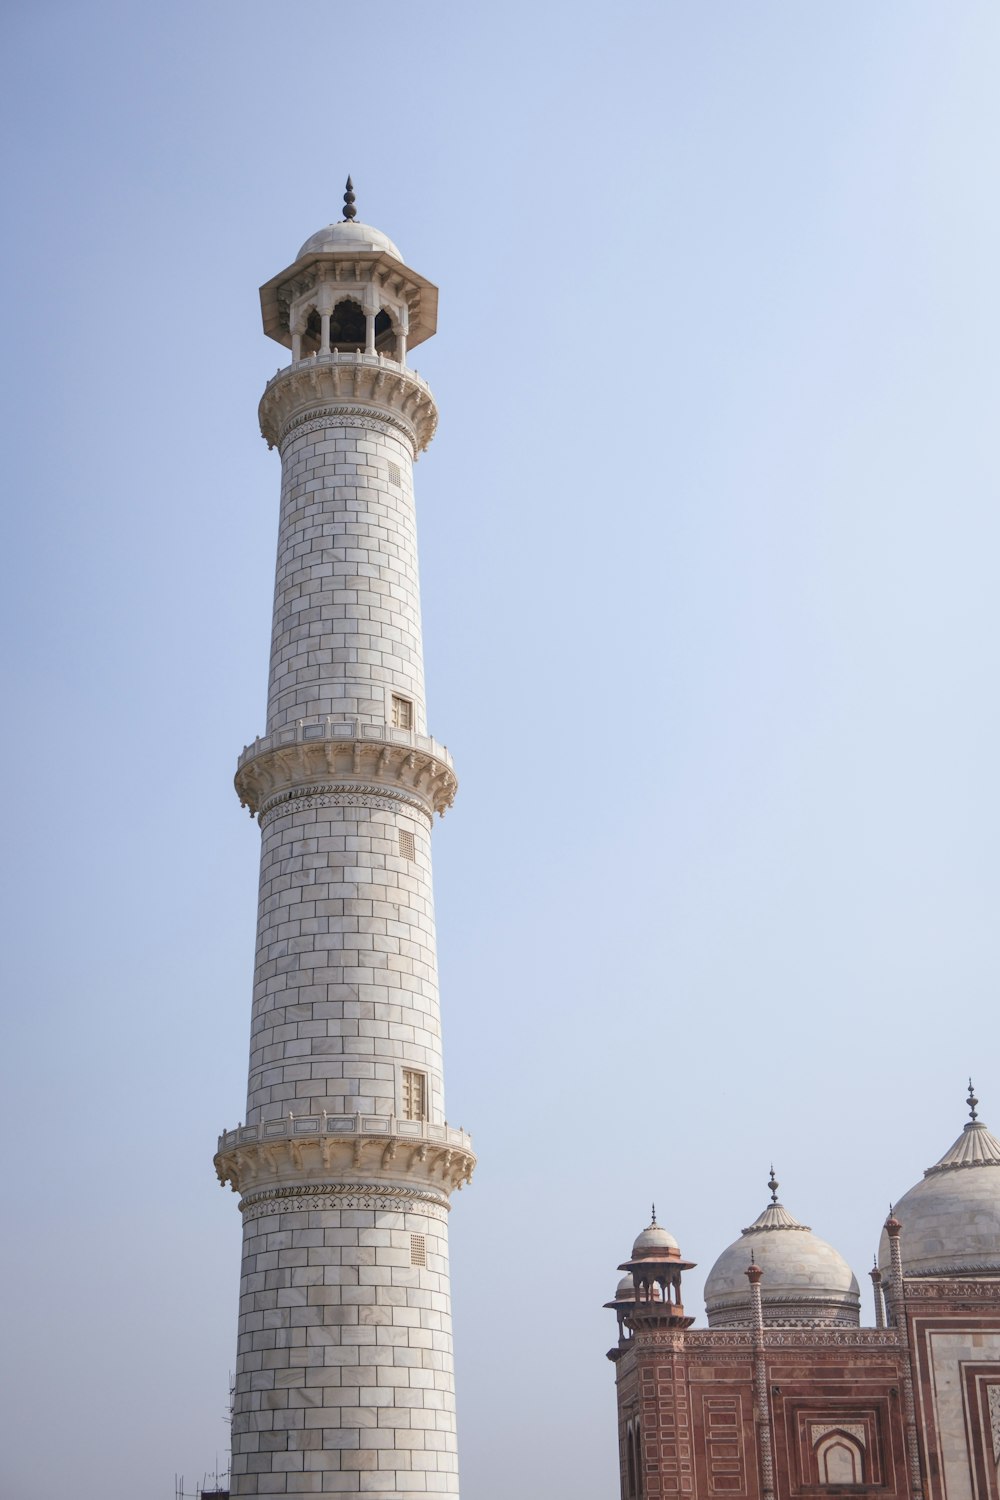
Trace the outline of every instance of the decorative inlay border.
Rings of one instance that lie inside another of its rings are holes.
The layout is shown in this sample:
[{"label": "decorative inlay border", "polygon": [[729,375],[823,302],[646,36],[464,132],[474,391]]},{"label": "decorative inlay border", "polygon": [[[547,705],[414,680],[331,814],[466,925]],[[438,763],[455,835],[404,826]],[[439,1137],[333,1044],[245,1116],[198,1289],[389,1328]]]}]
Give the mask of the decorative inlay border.
[{"label": "decorative inlay border", "polygon": [[990,1418],[995,1460],[1000,1464],[1000,1385],[993,1384],[988,1387],[988,1405]]},{"label": "decorative inlay border", "polygon": [[948,1269],[945,1265],[938,1269],[905,1274],[905,1290],[907,1300],[934,1300],[959,1301],[972,1299],[996,1301],[1000,1304],[1000,1272],[995,1265],[986,1264],[981,1267],[962,1267],[965,1273],[981,1269],[992,1278],[965,1282],[954,1280],[943,1282],[925,1281],[924,1277],[947,1274]]},{"label": "decorative inlay border", "polygon": [[437,1195],[418,1190],[370,1183],[348,1184],[330,1183],[299,1187],[277,1188],[244,1194],[239,1205],[244,1222],[287,1212],[339,1211],[343,1210],[418,1211],[423,1215],[444,1221],[450,1211],[450,1204]]},{"label": "decorative inlay border", "polygon": [[295,808],[304,807],[353,806],[397,813],[401,806],[413,810],[432,824],[432,815],[426,806],[418,797],[383,787],[359,785],[355,783],[327,783],[313,786],[297,787],[270,797],[258,809],[257,818],[261,829],[266,826],[272,817],[294,803]]},{"label": "decorative inlay border", "polygon": [[341,424],[346,417],[348,425],[379,433],[386,436],[402,436],[412,449],[414,445],[414,434],[411,426],[388,413],[377,418],[370,415],[370,408],[345,405],[332,405],[312,410],[287,423],[281,442],[282,457],[287,444],[293,439],[311,432],[325,430],[332,424]]},{"label": "decorative inlay border", "polygon": [[[764,1325],[764,1341],[767,1346],[812,1347],[841,1346],[899,1348],[898,1334],[893,1330],[865,1329],[832,1329],[828,1327],[812,1328],[806,1326],[790,1329],[780,1329]],[[685,1335],[689,1349],[710,1348],[715,1345],[753,1346],[753,1333],[748,1330],[699,1329]]]}]

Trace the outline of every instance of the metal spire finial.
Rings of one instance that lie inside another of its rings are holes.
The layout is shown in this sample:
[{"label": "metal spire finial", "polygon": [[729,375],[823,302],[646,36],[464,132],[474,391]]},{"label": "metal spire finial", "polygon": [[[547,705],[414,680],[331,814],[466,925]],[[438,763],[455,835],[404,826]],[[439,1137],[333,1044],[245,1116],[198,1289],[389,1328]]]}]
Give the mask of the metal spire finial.
[{"label": "metal spire finial", "polygon": [[976,1107],[979,1101],[974,1094],[974,1090],[972,1081],[970,1076],[968,1087],[968,1093],[967,1097],[969,1108],[970,1118],[974,1123],[977,1119],[977,1112]]},{"label": "metal spire finial", "polygon": [[772,1162],[770,1169],[770,1175],[768,1185],[771,1192],[771,1200],[775,1205],[778,1201],[777,1193],[779,1184],[775,1177],[774,1167]]},{"label": "metal spire finial", "polygon": [[355,195],[352,180],[349,174],[346,184],[346,189],[344,195],[344,217],[345,221],[349,222],[355,219],[357,211],[355,205]]},{"label": "metal spire finial", "polygon": [[657,1225],[656,1212],[655,1207],[655,1203],[652,1204],[651,1219],[651,1223],[650,1227],[656,1227]]}]

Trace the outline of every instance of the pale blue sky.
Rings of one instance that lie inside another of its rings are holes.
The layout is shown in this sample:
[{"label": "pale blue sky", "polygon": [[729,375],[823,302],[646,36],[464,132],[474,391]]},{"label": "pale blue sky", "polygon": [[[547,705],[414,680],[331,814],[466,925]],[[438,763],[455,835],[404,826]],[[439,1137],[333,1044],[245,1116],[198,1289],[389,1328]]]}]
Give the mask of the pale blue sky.
[{"label": "pale blue sky", "polygon": [[473,1131],[482,1166],[451,1216],[463,1500],[506,1500],[511,1493],[610,1500],[617,1487],[610,1315],[601,1309],[652,1199],[698,1269],[685,1282],[692,1313],[711,1262],[763,1205],[772,1158],[789,1208],[842,1250],[864,1282],[885,1209],[958,1134],[970,1068],[989,1123],[1000,1121],[996,1028],[1000,878],[998,661],[1000,12],[994,4],[880,0],[475,6],[182,0],[170,6],[7,0],[3,87],[6,494],[4,529],[6,1183],[3,1492],[14,1500],[171,1500],[175,1470],[195,1480],[225,1452],[222,1414],[235,1347],[239,1213],[211,1172],[216,1134],[243,1112],[259,836],[230,789],[236,754],[263,726],[279,469],[256,432],[256,401],[282,355],[261,333],[256,291],[338,207],[349,170],[361,208],[441,290],[440,333],[414,357],[441,403],[441,431],[416,471],[431,725],[455,754],[462,790],[434,843],[450,1118]]}]

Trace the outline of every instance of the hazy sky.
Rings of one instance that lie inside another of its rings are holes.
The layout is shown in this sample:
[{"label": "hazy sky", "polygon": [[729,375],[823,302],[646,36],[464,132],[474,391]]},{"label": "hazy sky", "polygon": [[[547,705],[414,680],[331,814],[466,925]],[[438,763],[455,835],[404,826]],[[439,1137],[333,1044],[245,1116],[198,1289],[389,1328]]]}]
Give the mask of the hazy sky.
[{"label": "hazy sky", "polygon": [[690,1313],[713,1260],[763,1206],[772,1158],[787,1207],[845,1253],[863,1282],[886,1210],[959,1133],[970,1070],[988,1123],[1000,1122],[998,1066],[1000,376],[1000,11],[993,0],[692,0],[654,4],[358,4],[183,0],[161,5],[6,0],[3,91],[6,502],[3,508],[5,883],[5,1277],[0,1492],[11,1500],[165,1500],[225,1459],[227,1378],[235,1357],[240,1215],[211,1169],[217,1134],[244,1106],[259,836],[230,787],[237,753],[263,726],[280,468],[256,432],[256,402],[283,354],[261,334],[257,291],[339,207],[348,170],[360,207],[442,291],[439,334],[414,357],[439,399],[442,426],[416,471],[431,731],[455,754],[461,794],[434,841],[450,1121],[471,1129],[482,1163],[451,1215],[463,1500],[548,1496],[609,1500],[617,1493],[611,1315],[601,1310],[652,1200],[698,1269],[684,1283]]}]

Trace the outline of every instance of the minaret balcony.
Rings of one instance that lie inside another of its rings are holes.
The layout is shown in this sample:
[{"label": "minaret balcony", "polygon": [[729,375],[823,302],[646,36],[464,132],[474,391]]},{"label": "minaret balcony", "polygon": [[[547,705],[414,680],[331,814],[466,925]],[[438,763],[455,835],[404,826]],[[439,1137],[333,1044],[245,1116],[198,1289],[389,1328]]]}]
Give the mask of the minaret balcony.
[{"label": "minaret balcony", "polygon": [[[355,404],[380,409],[391,424],[400,425],[414,446],[414,456],[427,447],[434,434],[438,418],[437,408],[428,383],[416,372],[384,354],[335,350],[312,354],[278,370],[265,387],[258,411],[261,431],[270,448],[279,445],[304,422],[319,418],[326,405]],[[338,412],[338,420],[345,421],[345,414]]]},{"label": "minaret balcony", "polygon": [[290,1116],[226,1131],[219,1137],[215,1165],[220,1184],[242,1193],[311,1183],[327,1175],[340,1183],[386,1176],[404,1183],[416,1181],[447,1195],[470,1181],[476,1162],[470,1135],[462,1129],[431,1122],[365,1114],[343,1115],[326,1114]]},{"label": "minaret balcony", "polygon": [[430,817],[436,812],[442,816],[453,803],[458,784],[449,750],[428,736],[382,724],[368,724],[355,720],[340,722],[329,719],[286,726],[244,748],[239,760],[234,783],[241,802],[254,815],[263,816],[281,802],[307,795],[366,795],[400,797]]}]

